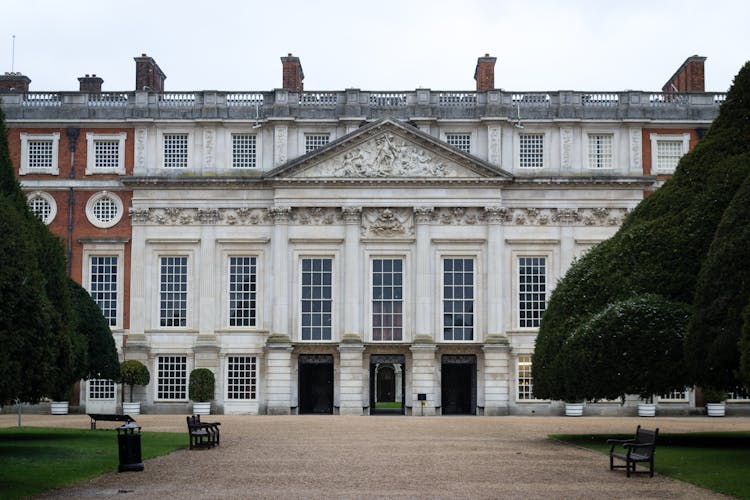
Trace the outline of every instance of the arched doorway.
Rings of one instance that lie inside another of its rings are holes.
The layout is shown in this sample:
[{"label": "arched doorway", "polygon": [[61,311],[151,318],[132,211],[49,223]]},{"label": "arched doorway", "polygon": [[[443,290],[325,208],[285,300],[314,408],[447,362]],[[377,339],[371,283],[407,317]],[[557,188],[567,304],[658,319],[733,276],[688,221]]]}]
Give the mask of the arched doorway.
[{"label": "arched doorway", "polygon": [[405,408],[404,402],[405,384],[405,364],[403,355],[372,355],[370,359],[370,414],[404,414]]}]

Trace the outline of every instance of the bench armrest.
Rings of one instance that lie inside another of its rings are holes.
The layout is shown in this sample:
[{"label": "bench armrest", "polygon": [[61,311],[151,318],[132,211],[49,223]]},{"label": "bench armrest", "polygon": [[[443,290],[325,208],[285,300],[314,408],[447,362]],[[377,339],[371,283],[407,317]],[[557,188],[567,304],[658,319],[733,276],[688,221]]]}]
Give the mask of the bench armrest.
[{"label": "bench armrest", "polygon": [[656,443],[626,443],[622,445],[626,448],[652,448],[656,446]]},{"label": "bench armrest", "polygon": [[622,444],[627,443],[634,442],[634,439],[630,438],[632,439],[607,439],[606,442],[608,444]]}]

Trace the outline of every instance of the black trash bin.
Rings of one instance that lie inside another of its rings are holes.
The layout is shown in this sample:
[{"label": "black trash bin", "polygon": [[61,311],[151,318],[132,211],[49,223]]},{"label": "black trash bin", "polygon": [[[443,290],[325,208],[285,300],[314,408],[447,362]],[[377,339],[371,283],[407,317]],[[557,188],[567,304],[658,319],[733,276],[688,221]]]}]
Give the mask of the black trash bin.
[{"label": "black trash bin", "polygon": [[141,445],[141,427],[131,422],[117,428],[118,435],[119,461],[118,472],[129,471],[141,471],[145,468],[142,462]]}]

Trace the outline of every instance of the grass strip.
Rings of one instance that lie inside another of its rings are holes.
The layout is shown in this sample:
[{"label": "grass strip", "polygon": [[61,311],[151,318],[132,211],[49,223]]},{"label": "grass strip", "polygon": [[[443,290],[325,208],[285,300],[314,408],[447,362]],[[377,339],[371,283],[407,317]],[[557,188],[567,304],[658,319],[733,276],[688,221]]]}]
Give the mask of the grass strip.
[{"label": "grass strip", "polygon": [[[11,499],[35,495],[51,489],[65,486],[95,477],[107,472],[116,471],[119,463],[117,433],[115,429],[90,430],[32,427],[0,428],[0,498]],[[141,437],[142,460],[146,460],[188,447],[184,433],[142,432]]]},{"label": "grass strip", "polygon": [[[697,485],[724,494],[739,498],[750,499],[750,431],[738,432],[715,432],[659,434],[655,457],[655,471],[660,474]],[[605,443],[608,438],[627,439],[634,435],[575,434],[556,434],[549,437],[565,442],[584,447],[608,455],[610,446]],[[608,467],[608,462],[603,459],[603,465]]]}]

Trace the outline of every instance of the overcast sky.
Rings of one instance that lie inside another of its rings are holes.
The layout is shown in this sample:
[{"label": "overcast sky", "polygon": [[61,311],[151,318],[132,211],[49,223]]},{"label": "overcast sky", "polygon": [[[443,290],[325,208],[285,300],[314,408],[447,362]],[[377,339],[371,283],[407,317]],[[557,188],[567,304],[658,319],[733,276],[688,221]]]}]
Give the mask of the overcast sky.
[{"label": "overcast sky", "polygon": [[511,90],[658,90],[690,54],[705,56],[706,90],[727,91],[735,74],[750,57],[750,1],[632,0],[614,2],[607,0],[516,0],[378,0],[363,2],[352,0],[265,1],[67,0],[5,1],[0,9],[0,72],[18,71],[32,79],[31,90],[78,90],[78,77],[95,72],[104,79],[103,90],[134,90],[135,56],[145,53],[154,58],[167,76],[166,90],[270,90],[281,86],[281,56],[291,53],[300,57],[305,75],[305,90],[338,90],[348,88],[372,90],[412,90],[419,87],[440,90],[473,90],[476,59],[486,53],[496,57],[495,87]]}]

